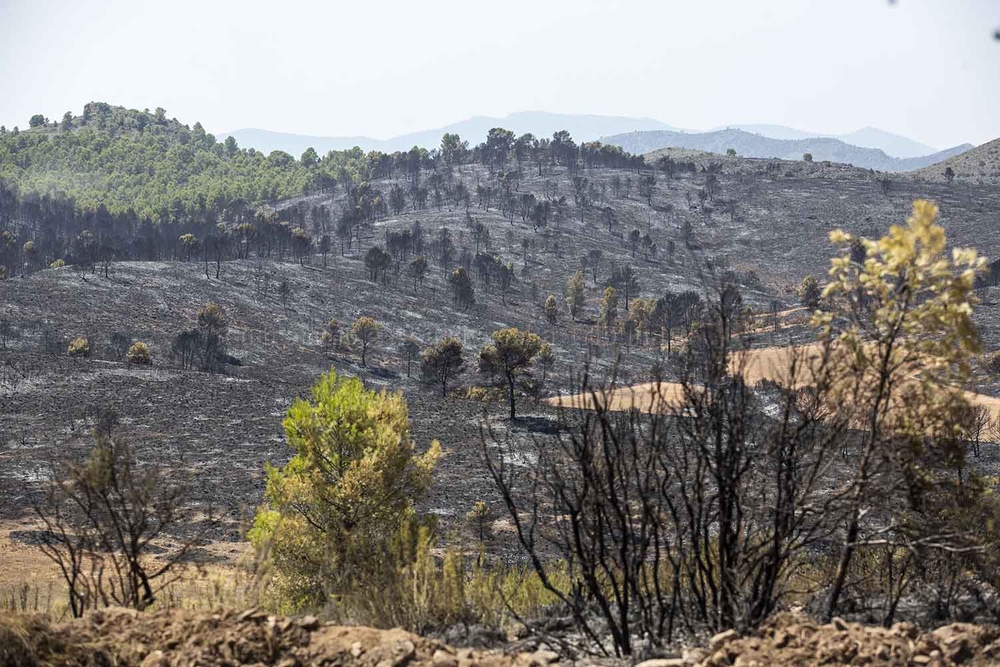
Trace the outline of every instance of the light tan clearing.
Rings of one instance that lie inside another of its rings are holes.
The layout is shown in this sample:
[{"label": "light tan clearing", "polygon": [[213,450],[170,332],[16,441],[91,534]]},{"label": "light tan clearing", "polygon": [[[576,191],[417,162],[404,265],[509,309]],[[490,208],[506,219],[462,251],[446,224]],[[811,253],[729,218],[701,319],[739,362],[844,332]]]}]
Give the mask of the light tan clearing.
[{"label": "light tan clearing", "polygon": [[[678,407],[684,401],[684,390],[682,384],[669,382],[649,382],[587,393],[553,397],[545,400],[550,405],[575,409],[593,409],[597,406],[605,407],[611,411],[623,412],[633,410],[664,413]],[[806,362],[818,358],[821,353],[821,346],[815,343],[806,346],[794,347],[787,346],[756,349],[748,351],[745,360],[737,353],[730,363],[730,372],[735,372],[742,363],[743,375],[751,385],[765,379],[786,385],[788,369],[793,353],[802,355],[801,359]],[[994,421],[1000,418],[1000,399],[968,391],[962,391],[969,403],[986,407]]]}]

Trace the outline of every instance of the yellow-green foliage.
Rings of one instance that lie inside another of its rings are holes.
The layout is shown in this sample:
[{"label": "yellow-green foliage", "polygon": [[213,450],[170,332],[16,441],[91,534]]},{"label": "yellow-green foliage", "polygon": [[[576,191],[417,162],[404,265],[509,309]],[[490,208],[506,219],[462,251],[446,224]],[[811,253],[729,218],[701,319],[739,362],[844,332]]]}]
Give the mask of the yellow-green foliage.
[{"label": "yellow-green foliage", "polygon": [[529,373],[535,357],[541,349],[543,342],[539,335],[514,328],[506,328],[493,332],[492,342],[483,346],[480,353],[479,366],[480,372],[501,380],[507,388],[511,418],[515,417],[515,386],[521,378]]},{"label": "yellow-green foliage", "polygon": [[566,298],[572,319],[575,320],[580,313],[585,304],[585,280],[582,272],[578,270],[567,280]]},{"label": "yellow-green foliage", "polygon": [[362,346],[362,365],[366,365],[366,355],[368,347],[377,337],[381,327],[372,317],[363,316],[358,318],[352,326],[351,331],[354,336],[359,340]]},{"label": "yellow-green foliage", "polygon": [[[503,627],[511,623],[511,612],[521,619],[540,619],[546,610],[559,603],[558,597],[544,586],[535,571],[529,567],[503,566],[488,567],[478,563],[472,567],[464,588],[467,606],[476,619],[480,622],[493,627]],[[571,579],[564,564],[556,562],[547,565],[547,574],[550,582],[560,592],[567,593],[571,590]]]},{"label": "yellow-green foliage", "polygon": [[149,348],[147,344],[138,340],[130,346],[127,352],[126,359],[129,364],[146,365],[152,365],[152,360]]},{"label": "yellow-green foliage", "polygon": [[65,266],[65,262],[62,258],[56,260],[49,264],[49,268],[56,269],[61,268]]},{"label": "yellow-green foliage", "polygon": [[466,570],[463,558],[458,552],[450,551],[440,560],[433,553],[436,543],[432,529],[428,526],[406,521],[399,527],[391,544],[391,549],[377,581],[369,581],[367,586],[360,582],[342,597],[340,608],[336,610],[345,620],[383,627],[401,626],[420,632],[428,629],[473,620],[471,609],[465,601]]},{"label": "yellow-green foliage", "polygon": [[804,306],[810,309],[815,309],[818,307],[822,292],[817,279],[811,275],[807,275],[800,284],[797,290],[797,295]]},{"label": "yellow-green foliage", "polygon": [[635,298],[631,303],[629,309],[629,320],[632,322],[634,330],[650,333],[654,326],[657,303],[657,299],[647,298]]},{"label": "yellow-green foliage", "polygon": [[486,501],[480,500],[475,502],[471,510],[466,513],[465,518],[466,522],[476,535],[481,545],[492,535],[492,524],[495,518],[495,514]]},{"label": "yellow-green foliage", "polygon": [[469,386],[465,393],[465,399],[480,402],[489,402],[501,400],[505,397],[503,390],[495,387]]},{"label": "yellow-green foliage", "polygon": [[358,586],[367,586],[389,569],[389,545],[402,526],[414,518],[413,501],[428,488],[440,448],[435,440],[425,454],[417,455],[410,437],[407,405],[401,394],[366,390],[357,378],[342,379],[332,370],[313,387],[311,400],[296,399],[283,423],[286,439],[295,454],[285,467],[267,467],[266,505],[259,510],[249,536],[256,549],[269,555],[274,576],[270,587],[279,606],[290,609],[323,604],[349,594]]},{"label": "yellow-green foliage", "polygon": [[198,325],[209,333],[221,336],[225,334],[228,327],[228,321],[224,310],[221,306],[211,303],[203,307],[198,313]]},{"label": "yellow-green foliage", "polygon": [[554,295],[550,294],[547,298],[544,305],[544,310],[547,321],[551,324],[556,324],[558,317],[558,307],[556,298]]},{"label": "yellow-green foliage", "polygon": [[[392,544],[391,556],[376,585],[360,585],[341,597],[335,613],[343,620],[382,627],[402,626],[417,632],[459,623],[481,623],[499,629],[514,623],[511,611],[519,618],[538,619],[552,606],[559,602],[558,597],[546,589],[533,569],[484,563],[482,558],[472,559],[453,549],[447,550],[442,557],[435,555],[437,545],[433,530],[428,526],[406,521],[400,528]],[[570,579],[562,563],[554,563],[549,571],[550,581],[563,593],[570,591]]]},{"label": "yellow-green foliage", "polygon": [[607,286],[604,291],[600,304],[599,319],[600,324],[609,330],[613,330],[618,316],[618,303],[617,290],[611,286]]},{"label": "yellow-green foliage", "polygon": [[88,340],[85,338],[80,337],[71,341],[67,350],[67,354],[72,357],[88,357],[90,354],[90,346]]},{"label": "yellow-green foliage", "polygon": [[[916,200],[906,226],[893,225],[887,235],[876,241],[861,239],[867,254],[862,266],[852,261],[850,250],[853,237],[841,231],[831,232],[831,240],[841,246],[844,252],[833,260],[823,298],[843,302],[843,310],[870,312],[864,321],[841,326],[832,312],[817,312],[812,319],[822,338],[832,342],[835,360],[842,365],[844,377],[852,380],[840,384],[841,404],[860,407],[868,431],[890,431],[917,444],[929,435],[954,435],[961,426],[952,418],[966,401],[953,387],[961,387],[969,378],[972,360],[980,351],[980,340],[973,322],[973,306],[978,302],[973,291],[976,277],[986,265],[973,249],[955,249],[948,255],[944,229],[936,224],[937,206],[930,201]],[[887,404],[896,409],[885,410]]]}]

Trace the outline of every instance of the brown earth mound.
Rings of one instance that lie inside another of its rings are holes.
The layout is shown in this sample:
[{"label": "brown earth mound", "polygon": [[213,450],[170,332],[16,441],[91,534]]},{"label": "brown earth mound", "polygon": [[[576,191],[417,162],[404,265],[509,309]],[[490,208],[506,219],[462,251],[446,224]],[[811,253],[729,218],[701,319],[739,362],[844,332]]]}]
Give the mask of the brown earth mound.
[{"label": "brown earth mound", "polygon": [[944,626],[932,632],[921,634],[912,623],[898,623],[889,628],[876,627],[847,622],[838,618],[823,626],[795,614],[782,614],[775,617],[754,635],[740,638],[733,630],[712,637],[707,649],[697,649],[676,662],[662,661],[660,665],[645,663],[648,667],[667,667],[671,664],[704,667],[790,665],[802,666],[829,665],[929,665],[935,667],[954,665],[1000,665],[1000,627],[960,623]]},{"label": "brown earth mound", "polygon": [[[66,666],[217,667],[238,665],[388,667],[542,667],[559,662],[556,653],[544,650],[527,653],[459,649],[397,629],[386,630],[325,624],[311,616],[291,618],[270,615],[255,610],[209,614],[169,610],[143,614],[111,608],[64,624],[51,624],[39,616],[0,617],[0,667]],[[899,623],[887,629],[837,620],[821,626],[800,615],[785,613],[775,617],[754,634],[743,637],[731,630],[712,637],[707,647],[684,651],[683,657],[648,660],[637,667],[697,667],[791,665],[932,665],[1000,665],[1000,627],[956,623],[922,635],[913,624]]]},{"label": "brown earth mound", "polygon": [[0,667],[64,666],[68,667],[127,666],[158,667],[217,667],[241,665],[272,665],[280,667],[327,665],[362,667],[473,667],[541,667],[557,661],[556,653],[545,651],[507,655],[502,653],[458,649],[399,630],[380,630],[323,624],[314,617],[287,618],[254,611],[207,614],[167,610],[144,614],[111,608],[64,624],[51,625],[40,617],[0,617]]}]

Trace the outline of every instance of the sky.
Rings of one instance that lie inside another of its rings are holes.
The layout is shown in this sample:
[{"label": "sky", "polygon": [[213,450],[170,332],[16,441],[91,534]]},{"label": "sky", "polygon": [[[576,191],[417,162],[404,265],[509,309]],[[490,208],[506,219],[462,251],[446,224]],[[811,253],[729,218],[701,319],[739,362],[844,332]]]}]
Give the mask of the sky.
[{"label": "sky", "polygon": [[78,115],[89,100],[142,109],[164,107],[170,116],[216,133],[251,127],[310,135],[387,137],[441,126],[476,115],[500,116],[523,110],[652,117],[677,127],[697,129],[744,123],[778,124],[833,135],[872,125],[941,148],[965,142],[980,144],[1000,135],[1000,42],[992,36],[1000,26],[1000,0],[509,0],[500,3],[477,0],[282,1],[0,0],[0,125],[24,127],[33,113],[59,118],[69,109]]}]

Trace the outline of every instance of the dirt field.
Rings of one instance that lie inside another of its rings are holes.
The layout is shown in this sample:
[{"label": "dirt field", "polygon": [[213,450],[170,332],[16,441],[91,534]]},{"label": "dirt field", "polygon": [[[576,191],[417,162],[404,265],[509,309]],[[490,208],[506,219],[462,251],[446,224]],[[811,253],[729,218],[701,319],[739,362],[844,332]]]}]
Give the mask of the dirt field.
[{"label": "dirt field", "polygon": [[[674,411],[684,401],[684,387],[678,383],[661,381],[642,383],[625,387],[617,387],[607,391],[551,397],[545,401],[555,407],[578,409],[593,409],[596,405],[615,411],[627,411],[632,410],[662,412]],[[803,361],[817,358],[821,352],[819,346],[814,344],[805,346],[762,348],[749,351],[744,359],[734,358],[730,364],[732,372],[741,372],[750,385],[764,380],[786,384],[792,354],[800,354]],[[963,390],[964,395],[971,404],[984,406],[990,413],[992,421],[1000,419],[1000,398]],[[991,437],[985,437],[983,442],[995,442]]]}]

